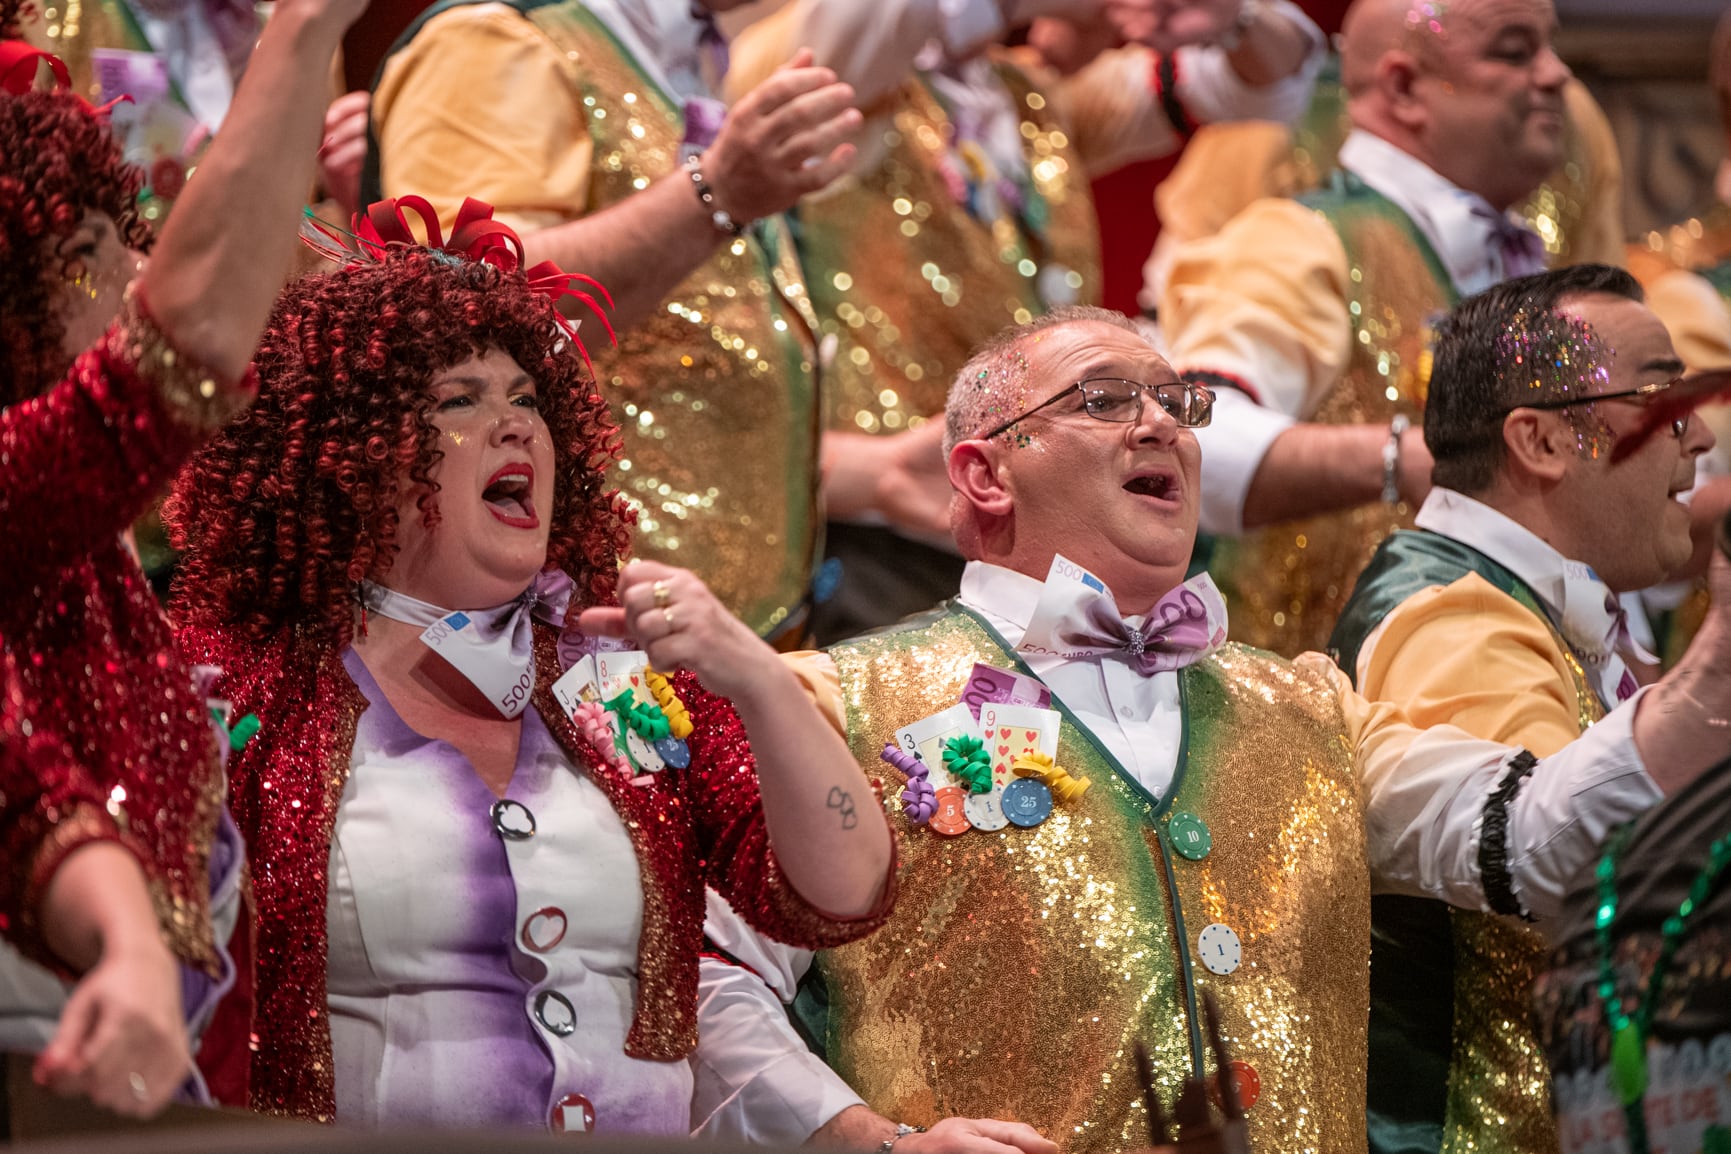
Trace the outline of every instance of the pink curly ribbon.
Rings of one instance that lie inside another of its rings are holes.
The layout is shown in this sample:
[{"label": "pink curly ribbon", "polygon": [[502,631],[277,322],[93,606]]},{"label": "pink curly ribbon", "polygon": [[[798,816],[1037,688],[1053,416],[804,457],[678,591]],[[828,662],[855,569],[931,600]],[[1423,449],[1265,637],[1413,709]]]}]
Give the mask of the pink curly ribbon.
[{"label": "pink curly ribbon", "polygon": [[630,771],[617,749],[614,730],[607,710],[598,702],[585,702],[578,705],[572,715],[572,720],[581,734],[607,767],[623,771]]},{"label": "pink curly ribbon", "polygon": [[928,779],[929,769],[920,759],[903,751],[893,743],[887,743],[880,754],[881,759],[904,774],[908,781],[900,796],[905,813],[912,824],[925,824],[936,811],[935,792]]}]

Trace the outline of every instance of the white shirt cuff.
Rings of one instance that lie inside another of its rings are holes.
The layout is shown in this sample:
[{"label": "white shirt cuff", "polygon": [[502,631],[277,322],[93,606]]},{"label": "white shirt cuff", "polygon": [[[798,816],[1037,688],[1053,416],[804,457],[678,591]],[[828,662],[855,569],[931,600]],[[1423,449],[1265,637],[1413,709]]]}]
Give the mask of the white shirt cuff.
[{"label": "white shirt cuff", "polygon": [[1288,0],[1273,0],[1264,10],[1282,15],[1303,30],[1310,43],[1307,57],[1296,73],[1262,87],[1250,86],[1233,70],[1227,53],[1218,47],[1196,45],[1179,48],[1175,53],[1176,93],[1190,117],[1200,123],[1252,119],[1294,123],[1309,107],[1314,82],[1326,56],[1326,40],[1319,28],[1302,10]]},{"label": "white shirt cuff", "polygon": [[1267,451],[1277,437],[1296,422],[1290,417],[1260,405],[1231,387],[1218,387],[1211,424],[1194,431],[1201,448],[1201,530],[1215,534],[1240,535],[1243,531],[1243,512],[1248,490]]}]

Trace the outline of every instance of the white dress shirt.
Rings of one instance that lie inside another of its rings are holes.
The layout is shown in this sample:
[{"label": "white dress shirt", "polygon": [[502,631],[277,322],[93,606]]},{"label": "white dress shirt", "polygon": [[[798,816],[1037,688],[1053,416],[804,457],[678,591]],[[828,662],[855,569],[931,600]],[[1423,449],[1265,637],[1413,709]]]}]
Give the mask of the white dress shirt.
[{"label": "white dress shirt", "polygon": [[[1617,598],[1589,566],[1569,559],[1524,526],[1491,507],[1458,492],[1440,487],[1433,489],[1415,519],[1417,527],[1445,536],[1475,549],[1512,572],[1533,591],[1588,670],[1602,701],[1613,706],[1620,700],[1619,688],[1627,671],[1624,655],[1650,665],[1658,660],[1630,636],[1618,637]],[[1383,631],[1380,626],[1367,638],[1358,660],[1361,673]],[[1619,641],[1626,652],[1618,652]]]},{"label": "white dress shirt", "polygon": [[[763,976],[735,967],[725,983],[705,970],[706,987],[723,991],[700,1003],[693,1118],[697,1137],[799,1144],[843,1109],[860,1101],[832,1070],[813,1060],[787,1022],[784,1007],[812,955],[758,939],[724,903],[711,899],[705,932]],[[1357,750],[1373,891],[1435,898],[1468,908],[1483,908],[1485,900],[1477,863],[1479,827],[1487,795],[1506,775],[1511,749],[1443,726],[1419,734],[1402,724],[1373,724]],[[1660,798],[1633,745],[1633,699],[1564,750],[1540,762],[1508,807],[1509,866],[1518,900],[1541,917],[1556,913],[1566,886],[1613,826],[1644,811]],[[1114,657],[1068,660],[1029,654],[1028,665],[1092,736],[1156,796],[1170,784],[1183,731],[1175,673],[1142,677]],[[987,620],[1012,646],[1023,637],[1043,582],[1008,569],[975,561],[964,572],[959,600]],[[1328,659],[1311,653],[1300,662],[1333,681],[1349,710],[1374,712],[1384,722],[1394,707],[1363,703]]]}]

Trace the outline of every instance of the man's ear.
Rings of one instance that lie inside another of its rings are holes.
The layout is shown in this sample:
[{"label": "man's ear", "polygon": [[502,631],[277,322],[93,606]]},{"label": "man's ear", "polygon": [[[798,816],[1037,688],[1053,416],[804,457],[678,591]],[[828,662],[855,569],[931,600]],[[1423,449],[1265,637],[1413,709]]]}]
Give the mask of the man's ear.
[{"label": "man's ear", "polygon": [[1013,507],[1013,499],[1003,474],[1003,456],[1001,447],[987,441],[967,440],[954,445],[948,460],[949,479],[954,490],[981,514],[1001,518],[1009,515]]},{"label": "man's ear", "polygon": [[1560,413],[1519,407],[1505,416],[1502,430],[1506,462],[1511,475],[1528,477],[1543,484],[1555,484],[1563,478],[1578,449],[1577,438],[1567,417]]},{"label": "man's ear", "polygon": [[1396,49],[1385,52],[1378,61],[1375,73],[1375,89],[1385,106],[1388,115],[1405,129],[1416,132],[1423,128],[1429,118],[1429,113],[1417,91],[1422,71],[1418,60],[1411,52]]}]

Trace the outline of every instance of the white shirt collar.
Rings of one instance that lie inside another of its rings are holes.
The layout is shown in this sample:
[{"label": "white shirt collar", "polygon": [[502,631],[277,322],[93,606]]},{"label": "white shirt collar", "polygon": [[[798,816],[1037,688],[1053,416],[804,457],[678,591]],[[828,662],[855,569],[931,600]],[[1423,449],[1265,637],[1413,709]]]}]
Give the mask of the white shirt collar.
[{"label": "white shirt collar", "polygon": [[960,583],[958,601],[985,616],[1013,649],[1025,635],[1044,586],[1043,580],[1005,567],[973,559],[966,564]]},{"label": "white shirt collar", "polygon": [[1494,239],[1496,210],[1482,197],[1456,185],[1416,157],[1385,140],[1360,128],[1351,132],[1338,153],[1338,164],[1407,213],[1432,247],[1454,285],[1463,296],[1481,291],[1504,279],[1503,257]]},{"label": "white shirt collar", "polygon": [[610,30],[631,53],[647,74],[666,92],[678,100],[715,97],[703,77],[699,39],[705,26],[692,16],[692,0],[582,0],[585,7]]},{"label": "white shirt collar", "polygon": [[[1475,549],[1512,572],[1542,601],[1571,644],[1588,656],[1598,656],[1615,621],[1614,596],[1590,566],[1566,557],[1526,527],[1488,505],[1451,489],[1434,487],[1414,520],[1418,527],[1450,538]],[[1657,660],[1630,638],[1630,655],[1650,663]]]}]

